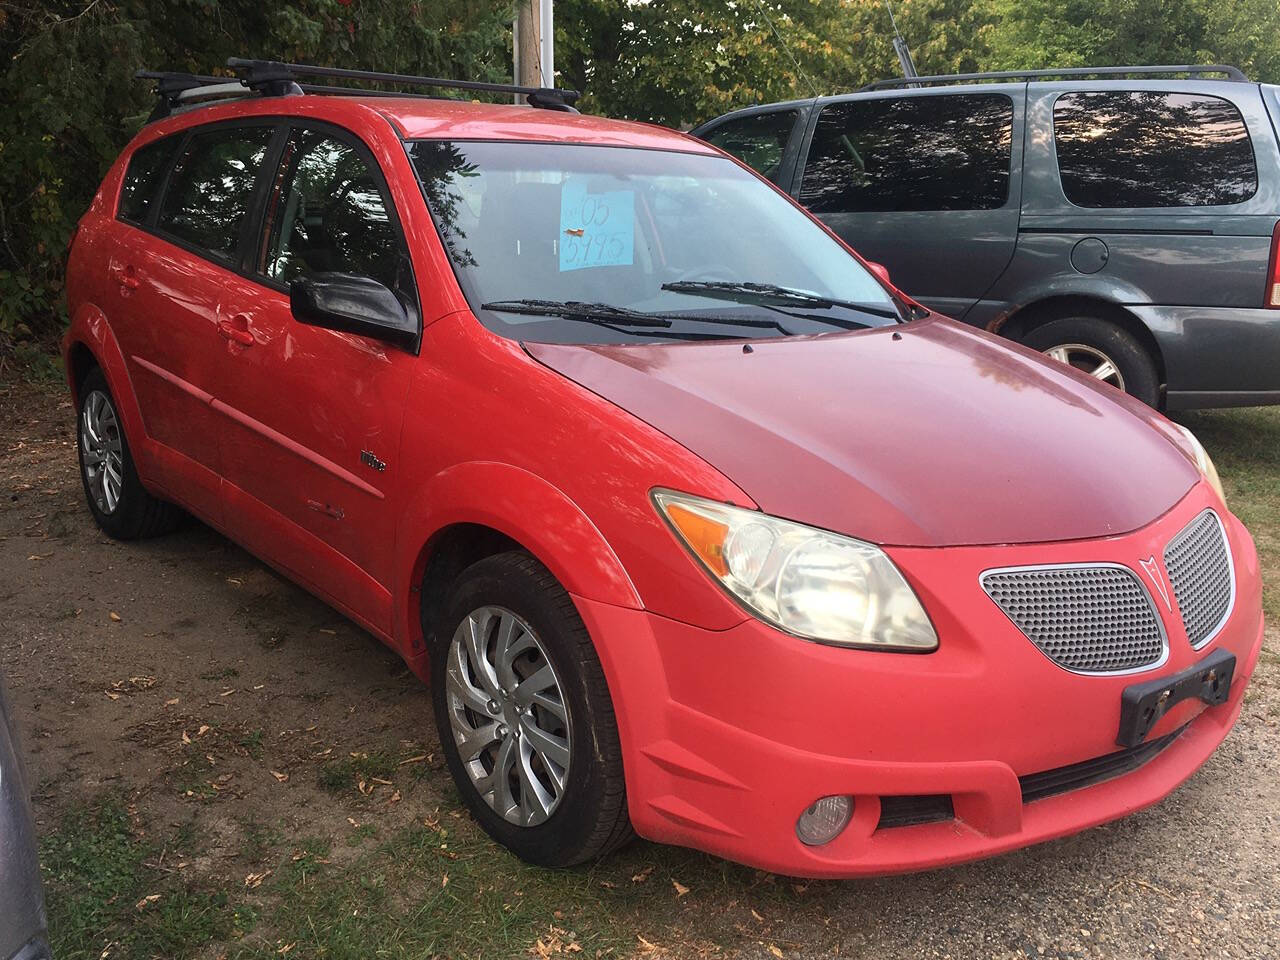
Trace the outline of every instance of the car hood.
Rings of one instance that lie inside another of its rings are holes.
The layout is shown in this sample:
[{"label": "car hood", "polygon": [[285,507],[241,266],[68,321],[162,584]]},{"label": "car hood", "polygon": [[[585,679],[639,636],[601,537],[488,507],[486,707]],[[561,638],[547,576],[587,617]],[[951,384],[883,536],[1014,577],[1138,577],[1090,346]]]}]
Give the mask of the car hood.
[{"label": "car hood", "polygon": [[1145,526],[1173,506],[1199,479],[1198,471],[1173,442],[1159,415],[1108,387],[1026,349],[948,320],[933,318],[895,327],[813,337],[737,342],[606,345],[525,344],[532,357],[662,431],[719,469],[768,513],[883,544],[919,546],[1041,542],[1117,535]]}]

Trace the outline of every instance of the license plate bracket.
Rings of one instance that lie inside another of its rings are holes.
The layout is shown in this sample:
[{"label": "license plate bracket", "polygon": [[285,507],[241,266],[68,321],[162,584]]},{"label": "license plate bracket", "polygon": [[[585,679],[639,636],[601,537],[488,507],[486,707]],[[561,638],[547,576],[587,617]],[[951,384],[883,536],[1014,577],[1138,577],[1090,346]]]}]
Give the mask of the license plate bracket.
[{"label": "license plate bracket", "polygon": [[1227,700],[1236,663],[1235,655],[1225,650],[1217,650],[1193,666],[1175,675],[1162,677],[1127,687],[1123,692],[1119,730],[1116,741],[1121,747],[1130,748],[1140,745],[1155,725],[1173,706],[1187,699],[1196,698],[1211,706],[1223,703]]}]

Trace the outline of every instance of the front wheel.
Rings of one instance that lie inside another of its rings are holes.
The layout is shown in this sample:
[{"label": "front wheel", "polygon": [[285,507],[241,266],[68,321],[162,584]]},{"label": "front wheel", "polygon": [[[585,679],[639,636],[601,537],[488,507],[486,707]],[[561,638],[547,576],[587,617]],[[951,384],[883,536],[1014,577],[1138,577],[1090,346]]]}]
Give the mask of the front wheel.
[{"label": "front wheel", "polygon": [[617,725],[601,664],[572,600],[547,569],[526,553],[514,551],[485,558],[463,571],[454,583],[445,613],[433,630],[431,682],[433,705],[445,758],[463,800],[484,831],[523,859],[542,866],[568,866],[599,858],[631,838]]},{"label": "front wheel", "polygon": [[1081,316],[1057,319],[1034,329],[1023,338],[1022,342],[1103,382],[1108,383],[1153,407],[1159,403],[1159,378],[1153,358],[1134,336],[1118,325],[1098,318]]}]

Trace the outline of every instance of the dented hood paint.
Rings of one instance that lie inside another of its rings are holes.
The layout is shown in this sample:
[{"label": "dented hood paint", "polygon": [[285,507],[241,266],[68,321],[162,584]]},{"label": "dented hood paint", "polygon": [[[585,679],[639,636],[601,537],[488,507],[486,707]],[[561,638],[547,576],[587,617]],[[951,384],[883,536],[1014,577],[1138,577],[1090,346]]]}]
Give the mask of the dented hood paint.
[{"label": "dented hood paint", "polygon": [[752,341],[749,353],[740,342],[616,345],[525,344],[534,358],[662,431],[713,465],[769,513],[885,545],[933,546],[1040,542],[1102,537],[1128,532],[1152,522],[1179,501],[1200,478],[1197,469],[1175,445],[1159,415],[1128,397],[1033,352],[940,317],[905,325],[827,336]]}]

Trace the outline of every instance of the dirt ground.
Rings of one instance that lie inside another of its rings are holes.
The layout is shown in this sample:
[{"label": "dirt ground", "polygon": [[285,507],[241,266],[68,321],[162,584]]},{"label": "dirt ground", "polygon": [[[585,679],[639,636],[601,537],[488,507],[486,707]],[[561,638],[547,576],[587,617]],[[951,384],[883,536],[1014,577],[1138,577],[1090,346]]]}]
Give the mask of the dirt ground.
[{"label": "dirt ground", "polygon": [[[1201,772],[1163,804],[1121,822],[989,862],[910,877],[848,883],[798,883],[640,842],[592,870],[548,874],[520,867],[466,821],[440,760],[425,691],[390,650],[199,523],[160,540],[131,544],[109,542],[93,525],[76,476],[72,410],[61,388],[0,385],[0,605],[5,612],[0,661],[25,736],[38,824],[58,865],[49,888],[54,938],[69,956],[356,956],[355,937],[332,918],[368,892],[354,874],[396,877],[393,895],[376,901],[384,914],[360,936],[379,938],[363,956],[704,956],[1258,958],[1280,955],[1280,657],[1266,653],[1237,729]],[[79,856],[63,857],[108,802],[121,804],[128,842],[147,850],[134,877],[144,895],[124,905],[110,889],[89,904],[96,883]],[[179,936],[150,918],[177,884],[211,898],[208,931]],[[297,863],[314,863],[329,888],[296,883]],[[406,860],[404,839],[426,829],[431,842]],[[428,928],[431,910],[438,904],[451,926]],[[152,940],[130,940],[129,926],[146,922]],[[400,940],[388,929],[399,924],[421,938]]]}]

